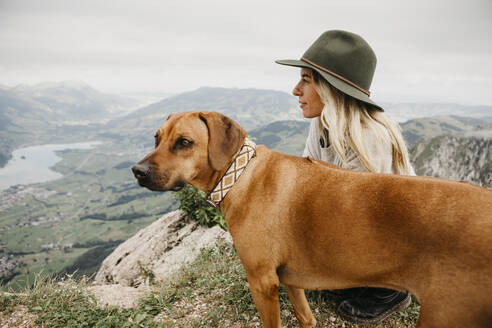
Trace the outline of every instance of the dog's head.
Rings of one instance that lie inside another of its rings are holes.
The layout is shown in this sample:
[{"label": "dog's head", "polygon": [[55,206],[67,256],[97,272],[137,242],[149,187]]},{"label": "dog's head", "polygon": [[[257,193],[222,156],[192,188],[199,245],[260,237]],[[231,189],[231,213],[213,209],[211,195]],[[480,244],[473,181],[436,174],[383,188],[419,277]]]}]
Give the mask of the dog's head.
[{"label": "dog's head", "polygon": [[185,112],[177,114],[171,114],[155,134],[155,149],[137,164],[133,166],[132,170],[140,185],[154,191],[180,190],[188,183],[209,193],[215,178],[228,167],[226,167],[232,160],[233,155],[238,151],[244,142],[247,132],[237,123],[231,119],[217,112]]}]

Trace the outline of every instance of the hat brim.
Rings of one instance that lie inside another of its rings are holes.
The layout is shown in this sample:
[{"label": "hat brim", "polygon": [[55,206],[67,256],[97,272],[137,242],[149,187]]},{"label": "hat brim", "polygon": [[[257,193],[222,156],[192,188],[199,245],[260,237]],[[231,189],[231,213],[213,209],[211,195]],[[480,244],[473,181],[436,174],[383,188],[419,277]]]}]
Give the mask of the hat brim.
[{"label": "hat brim", "polygon": [[367,94],[361,91],[355,87],[332,75],[308,63],[301,60],[276,60],[275,62],[279,64],[284,65],[304,68],[308,68],[314,70],[320,74],[328,83],[340,91],[350,96],[373,106],[377,109],[384,111],[384,109],[371,100]]}]

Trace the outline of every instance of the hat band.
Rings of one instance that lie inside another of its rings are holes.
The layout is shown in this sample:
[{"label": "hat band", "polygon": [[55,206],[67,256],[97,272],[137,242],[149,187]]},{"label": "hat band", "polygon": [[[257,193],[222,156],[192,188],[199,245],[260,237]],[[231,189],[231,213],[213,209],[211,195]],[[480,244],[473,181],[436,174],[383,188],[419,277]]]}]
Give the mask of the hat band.
[{"label": "hat band", "polygon": [[303,57],[302,56],[301,60],[306,62],[311,65],[312,65],[321,70],[332,75],[356,88],[369,96],[370,96],[370,92],[369,91],[362,88],[356,84],[349,80],[325,68],[316,64],[309,60]]}]

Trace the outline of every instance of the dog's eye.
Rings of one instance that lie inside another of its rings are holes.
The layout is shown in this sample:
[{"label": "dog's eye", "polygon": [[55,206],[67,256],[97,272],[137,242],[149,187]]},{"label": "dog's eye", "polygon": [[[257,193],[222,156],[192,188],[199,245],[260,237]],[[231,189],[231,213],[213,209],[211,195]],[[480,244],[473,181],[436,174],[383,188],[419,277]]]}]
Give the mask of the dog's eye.
[{"label": "dog's eye", "polygon": [[185,138],[180,138],[176,141],[175,146],[176,149],[181,149],[190,147],[193,143],[194,142],[190,140]]},{"label": "dog's eye", "polygon": [[156,134],[154,135],[155,141],[155,148],[157,148],[158,142],[158,135]]}]

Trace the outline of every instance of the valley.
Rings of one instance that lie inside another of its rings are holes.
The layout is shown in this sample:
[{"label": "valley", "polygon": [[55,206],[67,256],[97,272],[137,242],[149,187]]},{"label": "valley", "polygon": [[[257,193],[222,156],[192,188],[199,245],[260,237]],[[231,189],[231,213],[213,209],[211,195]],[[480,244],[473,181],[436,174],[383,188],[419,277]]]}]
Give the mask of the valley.
[{"label": "valley", "polygon": [[[34,282],[37,273],[55,274],[61,271],[85,253],[98,247],[102,251],[109,251],[106,246],[112,249],[120,242],[165,213],[175,209],[177,205],[171,194],[153,193],[137,186],[129,167],[144,153],[133,148],[130,152],[127,146],[108,142],[92,150],[72,150],[61,152],[63,160],[55,165],[54,170],[63,174],[63,178],[49,182],[26,186],[11,187],[1,193],[2,201],[0,216],[0,238],[2,245],[0,267],[4,283],[10,282],[13,288]],[[93,268],[86,273],[91,273],[97,268]]]}]

